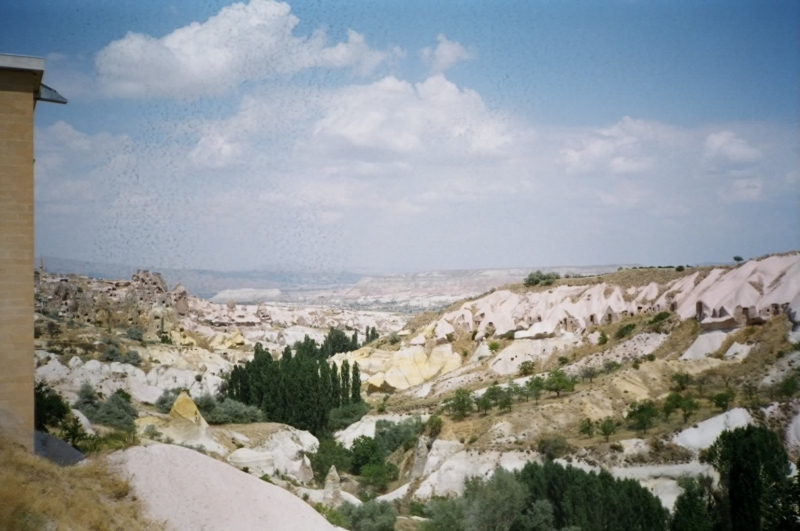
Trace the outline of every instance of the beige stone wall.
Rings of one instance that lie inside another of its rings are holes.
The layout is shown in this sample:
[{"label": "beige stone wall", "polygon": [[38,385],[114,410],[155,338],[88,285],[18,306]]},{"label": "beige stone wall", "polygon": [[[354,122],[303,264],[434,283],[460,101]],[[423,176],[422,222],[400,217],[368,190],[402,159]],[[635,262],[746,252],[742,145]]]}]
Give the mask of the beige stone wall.
[{"label": "beige stone wall", "polygon": [[33,333],[34,207],[34,179],[33,170],[34,154],[33,131],[34,95],[34,75],[29,72],[0,69],[0,432],[32,448],[34,363],[33,358]]}]

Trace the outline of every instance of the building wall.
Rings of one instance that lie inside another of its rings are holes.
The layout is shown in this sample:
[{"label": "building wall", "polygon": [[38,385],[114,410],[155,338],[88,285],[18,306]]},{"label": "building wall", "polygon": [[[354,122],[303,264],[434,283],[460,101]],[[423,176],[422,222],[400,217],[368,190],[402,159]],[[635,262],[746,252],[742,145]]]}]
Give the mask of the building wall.
[{"label": "building wall", "polygon": [[34,261],[34,176],[33,172],[34,152],[33,124],[34,102],[34,75],[30,72],[0,69],[0,432],[30,448],[33,444],[33,392],[34,376],[33,327],[34,305],[33,281]]}]

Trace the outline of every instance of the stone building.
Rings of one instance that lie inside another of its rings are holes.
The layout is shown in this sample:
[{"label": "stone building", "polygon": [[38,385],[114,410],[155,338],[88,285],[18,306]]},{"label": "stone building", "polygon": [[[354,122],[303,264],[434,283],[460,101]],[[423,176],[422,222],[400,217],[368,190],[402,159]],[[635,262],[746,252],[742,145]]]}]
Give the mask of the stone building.
[{"label": "stone building", "polygon": [[32,449],[33,443],[33,414],[34,356],[33,327],[34,305],[34,111],[37,101],[66,103],[65,99],[52,89],[43,84],[44,58],[0,54],[0,433]]}]

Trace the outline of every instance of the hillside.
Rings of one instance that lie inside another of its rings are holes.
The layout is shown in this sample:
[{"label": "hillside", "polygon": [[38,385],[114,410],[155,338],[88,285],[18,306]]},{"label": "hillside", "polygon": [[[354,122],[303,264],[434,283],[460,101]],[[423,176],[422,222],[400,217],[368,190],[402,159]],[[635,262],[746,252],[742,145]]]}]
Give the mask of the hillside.
[{"label": "hillside", "polygon": [[[305,335],[323,345],[331,328],[343,330],[347,339],[355,333],[359,348],[344,348],[329,359],[340,370],[358,364],[365,409],[342,425],[334,438],[349,449],[360,436],[375,437],[391,428],[436,417],[442,421],[437,433],[408,426],[414,436],[393,448],[387,459],[398,471],[378,489],[379,500],[391,501],[405,518],[401,525],[413,529],[420,523],[409,512],[415,504],[440,496],[460,496],[469,477],[489,477],[498,466],[510,470],[550,460],[588,470],[608,470],[615,478],[633,478],[671,510],[682,491],[678,481],[685,475],[715,474],[699,456],[724,430],[747,425],[765,426],[778,434],[791,459],[800,457],[800,402],[797,383],[800,364],[800,253],[788,253],[742,263],[738,266],[673,269],[625,269],[597,276],[557,279],[550,285],[511,285],[452,304],[445,310],[410,317],[392,313],[283,305],[217,304],[195,297],[179,286],[169,291],[160,275],[139,271],[127,282],[39,273],[37,280],[37,375],[80,409],[83,383],[89,382],[102,399],[125,391],[138,415],[134,421],[140,444],[167,442],[192,447],[280,486],[313,503],[331,503],[332,497],[358,504],[365,491],[364,477],[341,469],[333,481],[322,481],[316,458],[326,437],[273,422],[214,419],[205,396],[230,394],[231,370],[248,367],[257,349],[279,363],[289,346],[299,357]],[[165,409],[159,403],[176,388]]]}]

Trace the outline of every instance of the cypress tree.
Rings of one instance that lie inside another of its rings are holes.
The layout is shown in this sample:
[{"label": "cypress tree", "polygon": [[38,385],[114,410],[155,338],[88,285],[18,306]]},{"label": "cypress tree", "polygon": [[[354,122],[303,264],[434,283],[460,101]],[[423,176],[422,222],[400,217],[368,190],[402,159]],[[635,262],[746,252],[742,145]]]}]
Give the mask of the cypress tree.
[{"label": "cypress tree", "polygon": [[355,362],[352,369],[351,399],[351,403],[361,403],[361,385],[359,365]]},{"label": "cypress tree", "polygon": [[346,359],[342,364],[341,371],[341,406],[345,406],[349,405],[350,401],[350,368],[349,363]]},{"label": "cypress tree", "polygon": [[351,341],[351,350],[357,350],[358,348],[358,332],[356,329],[353,334]]},{"label": "cypress tree", "polygon": [[332,408],[336,408],[340,407],[341,403],[341,382],[337,365],[335,364],[331,364],[330,378],[331,380],[331,399],[330,404]]},{"label": "cypress tree", "polygon": [[318,363],[318,371],[319,375],[318,384],[318,424],[320,431],[327,431],[329,412],[331,408],[332,392],[331,369],[326,359],[320,359]]}]

